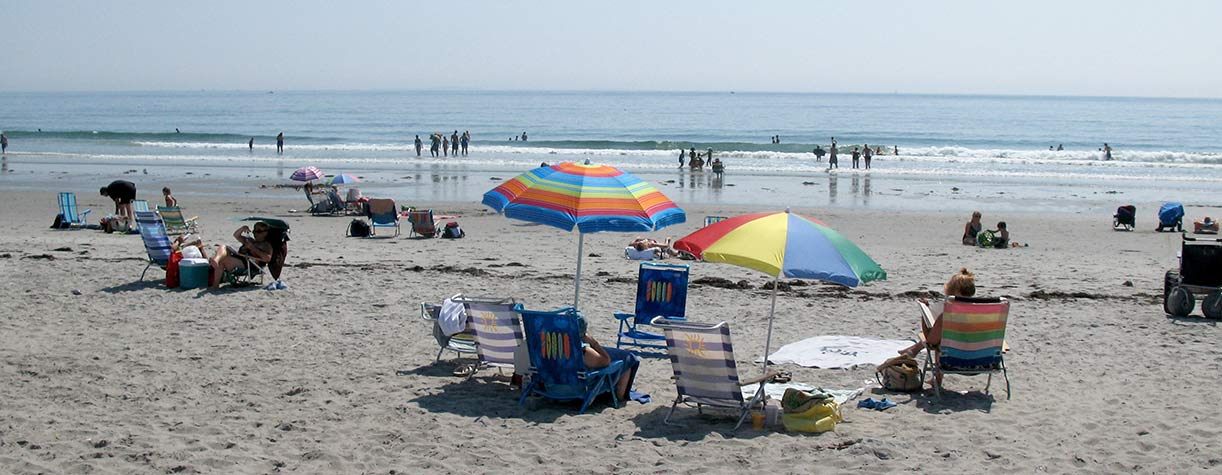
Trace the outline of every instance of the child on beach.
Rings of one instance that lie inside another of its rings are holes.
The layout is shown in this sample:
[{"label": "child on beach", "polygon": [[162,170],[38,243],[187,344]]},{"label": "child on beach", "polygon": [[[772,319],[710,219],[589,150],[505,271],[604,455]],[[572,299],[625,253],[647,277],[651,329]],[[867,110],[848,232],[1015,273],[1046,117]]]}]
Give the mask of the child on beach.
[{"label": "child on beach", "polygon": [[163,187],[162,191],[165,202],[165,207],[173,207],[178,206],[177,200],[171,193],[171,189],[168,187]]},{"label": "child on beach", "polygon": [[998,229],[993,232],[998,236],[994,242],[994,247],[1000,249],[1009,247],[1010,237],[1006,223],[1003,221],[996,224]]}]

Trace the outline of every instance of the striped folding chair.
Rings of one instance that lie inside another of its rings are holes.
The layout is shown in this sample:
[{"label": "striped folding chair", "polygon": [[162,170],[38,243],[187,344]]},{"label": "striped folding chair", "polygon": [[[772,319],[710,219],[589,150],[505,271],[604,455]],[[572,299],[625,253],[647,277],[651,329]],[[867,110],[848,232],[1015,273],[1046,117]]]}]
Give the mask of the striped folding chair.
[{"label": "striped folding chair", "polygon": [[982,374],[988,374],[985,390],[987,395],[993,373],[1001,373],[1006,383],[1007,400],[1010,396],[1010,384],[1004,360],[1006,326],[1010,302],[1001,298],[948,297],[943,308],[941,343],[926,353],[926,360],[923,372],[933,371],[935,378],[935,394],[940,398],[942,374],[954,374],[972,376]]},{"label": "striped folding chair", "polygon": [[[518,313],[521,307],[510,299],[500,300],[468,298],[459,297],[465,304],[469,324],[473,332],[479,363],[475,369],[483,367],[515,368],[515,353],[523,343],[524,339]],[[474,376],[476,371],[472,371],[470,376]]]},{"label": "striped folding chair", "polygon": [[86,216],[92,211],[88,209],[79,212],[76,197],[74,192],[59,192],[58,199],[60,213],[63,217],[64,222],[68,224],[70,228],[78,228],[83,227],[86,223]]},{"label": "striped folding chair", "polygon": [[[724,321],[714,325],[670,320],[659,317],[651,323],[664,329],[668,352],[671,360],[678,397],[674,401],[664,421],[667,425],[679,403],[696,405],[698,412],[702,414],[702,405],[731,408],[740,412],[734,431],[741,426],[752,407],[764,404],[766,382],[772,380],[778,373],[773,372],[763,376],[747,380],[739,380],[728,324]],[[749,400],[744,400],[740,387],[759,383],[759,388]]]},{"label": "striped folding chair", "polygon": [[141,275],[142,282],[148,269],[153,265],[157,265],[163,269],[168,265],[171,253],[171,244],[162,221],[155,213],[148,211],[139,211],[135,213],[140,232],[148,257],[149,261]]},{"label": "striped folding chair", "polygon": [[725,216],[705,216],[704,226],[708,226],[724,220],[729,218]]},{"label": "striped folding chair", "polygon": [[167,233],[172,234],[181,234],[185,232],[198,233],[197,224],[198,217],[185,218],[180,207],[176,206],[169,207],[161,206],[157,206],[157,213],[161,216]]}]

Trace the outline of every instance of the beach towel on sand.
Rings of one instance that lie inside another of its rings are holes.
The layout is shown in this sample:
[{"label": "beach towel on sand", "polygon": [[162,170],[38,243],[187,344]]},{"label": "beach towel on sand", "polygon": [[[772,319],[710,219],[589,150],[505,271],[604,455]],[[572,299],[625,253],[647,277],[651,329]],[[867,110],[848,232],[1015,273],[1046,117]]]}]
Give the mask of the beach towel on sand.
[{"label": "beach towel on sand", "polygon": [[795,364],[806,367],[829,368],[852,368],[862,365],[878,365],[897,355],[898,351],[911,345],[912,341],[898,340],[883,340],[852,336],[831,335],[814,337],[785,345],[768,357],[773,364]]},{"label": "beach towel on sand", "polygon": [[[780,401],[782,399],[786,389],[792,388],[809,392],[817,391],[829,394],[837,404],[843,405],[848,401],[857,397],[866,391],[864,387],[853,389],[830,389],[822,388],[807,384],[794,382],[788,383],[770,383],[765,386],[765,394],[771,399]],[[753,396],[758,389],[758,383],[741,387],[742,392],[747,399]]]}]

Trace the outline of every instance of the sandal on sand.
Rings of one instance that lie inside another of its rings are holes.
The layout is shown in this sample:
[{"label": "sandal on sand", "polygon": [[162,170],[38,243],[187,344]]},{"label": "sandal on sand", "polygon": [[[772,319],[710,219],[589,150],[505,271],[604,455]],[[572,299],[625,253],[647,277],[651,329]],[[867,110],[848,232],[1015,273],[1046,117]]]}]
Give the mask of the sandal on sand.
[{"label": "sandal on sand", "polygon": [[792,380],[792,376],[791,372],[787,371],[781,371],[774,377],[773,382],[778,383],[787,383]]},{"label": "sandal on sand", "polygon": [[455,369],[452,374],[459,377],[465,377],[470,376],[475,373],[475,365],[471,364],[465,364]]},{"label": "sandal on sand", "polygon": [[876,409],[882,411],[896,406],[896,403],[885,398],[880,401],[876,401],[871,398],[866,399],[858,402],[857,408],[861,408]]}]

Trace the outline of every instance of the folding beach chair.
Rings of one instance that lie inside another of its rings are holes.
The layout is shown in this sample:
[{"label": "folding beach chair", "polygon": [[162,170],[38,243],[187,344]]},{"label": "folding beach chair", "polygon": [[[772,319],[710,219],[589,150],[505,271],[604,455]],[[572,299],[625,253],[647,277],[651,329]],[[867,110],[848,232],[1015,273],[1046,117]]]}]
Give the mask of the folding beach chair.
[{"label": "folding beach chair", "polygon": [[[971,376],[982,374],[988,374],[985,390],[987,394],[993,373],[1001,373],[1006,383],[1007,399],[1010,399],[1010,384],[1004,361],[1006,326],[1010,302],[1001,298],[947,297],[942,314],[942,331],[940,344],[926,352],[926,359],[922,373],[922,380],[928,372],[932,371],[937,382],[942,379],[941,375],[952,374]],[[933,326],[932,315],[922,303],[927,326]],[[942,384],[934,382],[935,394],[940,397]]]},{"label": "folding beach chair", "polygon": [[520,406],[533,394],[555,400],[582,400],[582,406],[578,413],[583,413],[596,396],[610,392],[613,405],[618,406],[619,402],[615,394],[616,384],[624,368],[623,361],[614,361],[607,367],[591,371],[585,367],[582,339],[581,317],[575,308],[568,307],[555,311],[541,311],[519,310],[525,330],[530,362],[529,381],[522,392]]},{"label": "folding beach chair", "polygon": [[[132,208],[133,212],[150,211],[149,206],[147,200],[134,200],[132,203]],[[133,231],[139,231],[139,221],[136,221]]]},{"label": "folding beach chair", "polygon": [[393,199],[372,199],[368,201],[369,210],[370,232],[369,237],[375,237],[378,227],[393,227],[396,238],[400,233],[400,229],[398,209]]},{"label": "folding beach chair", "polygon": [[475,344],[479,362],[471,376],[478,370],[486,367],[507,368],[513,369],[515,365],[515,353],[524,343],[522,329],[518,312],[521,308],[520,304],[514,303],[513,299],[493,299],[457,296],[453,301],[464,303],[469,325],[473,331]]},{"label": "folding beach chair", "polygon": [[434,219],[432,209],[424,210],[413,209],[408,211],[408,220],[411,225],[411,230],[408,236],[415,235],[431,238],[437,236],[437,231]]},{"label": "folding beach chair", "polygon": [[364,214],[364,203],[362,200],[363,197],[361,189],[354,187],[348,189],[345,200],[346,208],[346,212],[351,215],[360,215]]},{"label": "folding beach chair", "polygon": [[727,216],[706,216],[705,219],[704,226],[708,226],[727,219]]},{"label": "folding beach chair", "polygon": [[[739,429],[752,407],[765,404],[765,384],[778,376],[776,372],[748,380],[739,380],[728,324],[724,321],[717,324],[706,324],[669,320],[658,316],[652,323],[664,329],[667,347],[671,362],[678,395],[663,422],[668,424],[679,403],[695,404],[700,414],[704,405],[734,409],[741,412],[734,430]],[[745,400],[740,387],[759,383],[759,388],[749,400]]]},{"label": "folding beach chair", "polygon": [[[458,356],[473,355],[477,353],[473,330],[469,318],[464,331],[451,335],[446,335],[440,326],[439,319],[442,306],[421,302],[421,319],[432,322],[432,333],[440,348],[435,361],[440,361],[441,357],[446,350],[454,351]],[[459,295],[452,298],[459,298]]]},{"label": "folding beach chair", "polygon": [[163,269],[168,265],[172,250],[171,244],[162,221],[156,214],[150,211],[136,211],[136,220],[139,226],[141,237],[147,253],[149,261],[140,278],[142,282],[148,269],[155,264]]},{"label": "folding beach chair", "polygon": [[667,348],[662,342],[666,336],[639,329],[643,325],[650,325],[654,318],[659,316],[673,320],[685,321],[686,298],[690,266],[642,262],[639,267],[635,314],[615,313],[614,317],[620,322],[616,344],[617,348],[628,345],[644,348]]},{"label": "folding beach chair", "polygon": [[73,192],[60,192],[58,196],[59,209],[62,216],[62,222],[67,224],[70,227],[80,228],[86,224],[86,216],[92,211],[88,209],[78,212],[76,197]]},{"label": "folding beach chair", "polygon": [[180,207],[176,206],[169,207],[161,206],[157,206],[157,212],[160,216],[165,226],[166,233],[170,234],[197,233],[198,229],[197,222],[198,216],[185,219]]}]

